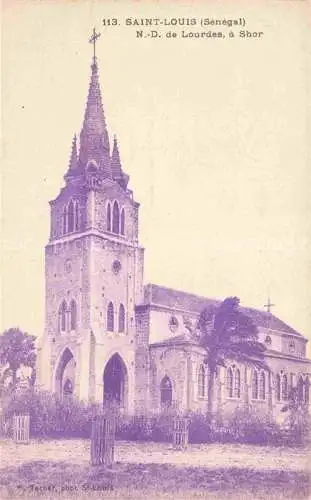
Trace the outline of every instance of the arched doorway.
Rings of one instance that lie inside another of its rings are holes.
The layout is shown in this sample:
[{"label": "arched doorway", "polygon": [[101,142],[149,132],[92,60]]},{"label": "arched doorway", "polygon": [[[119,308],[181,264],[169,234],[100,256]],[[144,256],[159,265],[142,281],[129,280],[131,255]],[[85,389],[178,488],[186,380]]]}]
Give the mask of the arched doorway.
[{"label": "arched doorway", "polygon": [[104,404],[116,404],[121,408],[125,408],[127,401],[127,371],[124,363],[121,357],[117,354],[114,354],[107,363],[104,372],[103,378],[104,388],[104,392],[103,396]]},{"label": "arched doorway", "polygon": [[160,386],[161,407],[166,408],[170,407],[172,404],[172,384],[170,378],[166,375],[162,380]]},{"label": "arched doorway", "polygon": [[75,361],[72,353],[70,349],[66,348],[61,356],[56,369],[55,376],[55,389],[57,396],[62,398],[65,396],[72,396],[74,393],[75,367]]}]

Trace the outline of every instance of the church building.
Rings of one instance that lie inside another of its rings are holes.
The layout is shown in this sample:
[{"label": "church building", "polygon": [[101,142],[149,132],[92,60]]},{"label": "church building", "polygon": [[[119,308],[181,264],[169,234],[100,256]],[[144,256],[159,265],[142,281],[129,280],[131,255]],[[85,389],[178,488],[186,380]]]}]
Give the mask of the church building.
[{"label": "church building", "polygon": [[[129,177],[123,168],[116,136],[111,145],[102,103],[97,59],[94,54],[91,67],[91,76],[83,124],[79,139],[74,136],[69,164],[64,176],[65,184],[56,198],[50,202],[50,237],[45,249],[45,329],[38,355],[38,377],[40,386],[60,395],[72,395],[84,401],[103,403],[117,400],[122,412],[133,414],[161,411],[166,406],[182,410],[206,411],[208,406],[208,371],[205,362],[206,353],[196,334],[196,323],[200,313],[206,306],[220,304],[217,301],[153,284],[144,284],[144,250],[139,241],[139,204],[129,186]],[[231,360],[217,371],[214,409],[221,408],[230,412],[240,405],[248,404],[277,416],[288,397],[290,387],[297,384],[302,401],[309,402],[310,361],[306,357],[306,338],[272,314],[270,310],[262,311],[244,307],[244,312],[251,317],[258,328],[260,340],[267,346],[265,357],[271,372],[251,368]]]}]

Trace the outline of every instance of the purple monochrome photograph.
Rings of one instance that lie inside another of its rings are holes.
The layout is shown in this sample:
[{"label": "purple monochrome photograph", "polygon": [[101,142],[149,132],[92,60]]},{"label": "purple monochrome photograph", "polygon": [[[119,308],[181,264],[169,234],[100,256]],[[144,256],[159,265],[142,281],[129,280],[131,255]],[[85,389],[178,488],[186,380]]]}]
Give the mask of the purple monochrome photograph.
[{"label": "purple monochrome photograph", "polygon": [[310,307],[311,253],[309,138],[310,101],[309,6],[303,0],[260,2],[200,1],[196,2],[72,0],[2,0],[1,247],[0,414],[0,498],[127,499],[296,500],[310,498],[311,402],[311,311]]}]

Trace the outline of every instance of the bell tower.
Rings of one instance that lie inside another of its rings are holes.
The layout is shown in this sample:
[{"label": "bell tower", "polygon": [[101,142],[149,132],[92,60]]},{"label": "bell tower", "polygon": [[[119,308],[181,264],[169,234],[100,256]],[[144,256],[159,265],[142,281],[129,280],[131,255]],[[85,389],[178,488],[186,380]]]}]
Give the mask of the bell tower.
[{"label": "bell tower", "polygon": [[109,399],[117,401],[121,407],[128,411],[133,410],[135,395],[135,305],[143,301],[143,282],[144,250],[138,243],[139,224],[138,219],[139,205],[134,199],[133,192],[128,188],[129,176],[123,171],[117,138],[114,136],[111,150],[101,96],[97,58],[95,54],[95,44],[99,35],[94,31],[90,40],[94,45],[94,53],[91,66],[91,76],[84,117],[79,142],[74,135],[68,168],[64,176],[65,184],[56,198],[50,202],[51,220],[49,241],[45,249],[45,328],[40,358],[39,377],[42,385],[62,396],[70,388],[75,396],[83,400],[100,402]]}]

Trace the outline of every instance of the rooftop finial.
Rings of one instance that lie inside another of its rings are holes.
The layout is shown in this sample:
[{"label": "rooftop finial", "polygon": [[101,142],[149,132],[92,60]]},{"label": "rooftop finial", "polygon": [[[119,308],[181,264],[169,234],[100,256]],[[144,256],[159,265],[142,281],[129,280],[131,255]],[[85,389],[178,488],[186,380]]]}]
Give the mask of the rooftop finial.
[{"label": "rooftop finial", "polygon": [[268,299],[267,304],[264,305],[264,309],[265,307],[268,313],[272,312],[271,311],[271,308],[276,306],[274,305],[276,304],[271,303],[270,296],[268,296]]},{"label": "rooftop finial", "polygon": [[89,43],[92,43],[93,45],[93,64],[97,63],[96,62],[96,42],[99,37],[100,37],[101,33],[97,33],[94,26],[91,38],[89,39]]}]

